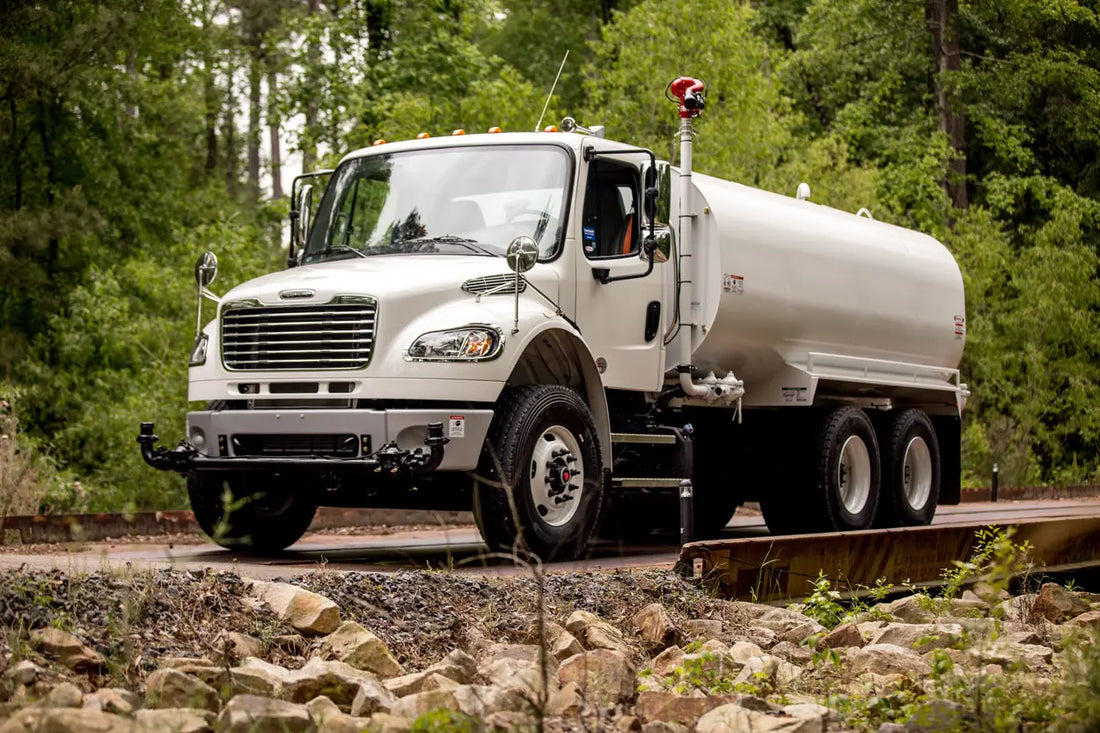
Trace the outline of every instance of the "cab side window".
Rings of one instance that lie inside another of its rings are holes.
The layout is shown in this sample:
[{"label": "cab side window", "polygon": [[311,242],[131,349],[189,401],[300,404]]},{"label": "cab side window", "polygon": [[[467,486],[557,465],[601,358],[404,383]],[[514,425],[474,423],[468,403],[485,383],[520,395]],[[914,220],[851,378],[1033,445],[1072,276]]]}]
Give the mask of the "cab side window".
[{"label": "cab side window", "polygon": [[641,183],[635,167],[608,160],[597,159],[589,166],[589,177],[584,207],[582,242],[586,256],[590,258],[605,258],[636,254],[640,251],[641,242],[638,219],[638,193]]}]

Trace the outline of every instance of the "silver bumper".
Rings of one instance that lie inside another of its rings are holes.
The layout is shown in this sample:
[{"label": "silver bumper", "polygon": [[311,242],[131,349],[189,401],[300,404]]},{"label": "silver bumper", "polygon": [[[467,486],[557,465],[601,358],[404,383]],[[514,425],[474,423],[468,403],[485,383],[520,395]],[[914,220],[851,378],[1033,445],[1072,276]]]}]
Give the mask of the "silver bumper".
[{"label": "silver bumper", "polygon": [[[399,409],[382,410],[338,409],[259,409],[255,410],[221,410],[192,412],[187,415],[187,441],[200,456],[212,459],[240,459],[244,462],[256,459],[298,457],[323,462],[328,457],[346,466],[390,444],[405,452],[424,447],[429,423],[443,423],[443,437],[448,439],[442,462],[435,470],[462,471],[475,469],[493,414],[493,410]],[[324,456],[328,446],[338,446],[339,454],[333,456]]]}]

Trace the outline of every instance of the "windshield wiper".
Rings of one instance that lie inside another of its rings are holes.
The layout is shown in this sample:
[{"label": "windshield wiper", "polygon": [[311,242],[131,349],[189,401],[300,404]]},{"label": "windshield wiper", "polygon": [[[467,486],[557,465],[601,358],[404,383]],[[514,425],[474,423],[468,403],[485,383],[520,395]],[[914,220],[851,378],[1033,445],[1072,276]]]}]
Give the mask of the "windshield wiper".
[{"label": "windshield wiper", "polygon": [[499,254],[488,249],[480,245],[477,240],[467,238],[453,235],[439,235],[441,236],[420,237],[402,240],[400,245],[415,244],[452,244],[464,247],[476,253],[491,256],[500,256]]},{"label": "windshield wiper", "polygon": [[352,252],[357,255],[364,258],[368,257],[368,255],[362,251],[349,245],[340,243],[341,244],[333,244],[325,248],[316,254],[319,256],[323,256],[338,252]]}]

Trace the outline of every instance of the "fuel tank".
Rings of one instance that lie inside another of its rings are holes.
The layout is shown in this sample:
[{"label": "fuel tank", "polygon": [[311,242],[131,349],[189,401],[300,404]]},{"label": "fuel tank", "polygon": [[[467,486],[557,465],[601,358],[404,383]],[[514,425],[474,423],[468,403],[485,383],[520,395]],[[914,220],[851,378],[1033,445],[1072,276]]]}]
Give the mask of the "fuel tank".
[{"label": "fuel tank", "polygon": [[965,343],[965,302],[961,272],[950,252],[937,240],[922,233],[798,199],[775,194],[701,174],[692,175],[696,192],[695,243],[698,308],[696,319],[706,328],[697,330],[693,360],[700,372],[733,370],[745,383],[747,404],[777,404],[811,401],[820,380],[875,385],[961,392],[956,371]]}]

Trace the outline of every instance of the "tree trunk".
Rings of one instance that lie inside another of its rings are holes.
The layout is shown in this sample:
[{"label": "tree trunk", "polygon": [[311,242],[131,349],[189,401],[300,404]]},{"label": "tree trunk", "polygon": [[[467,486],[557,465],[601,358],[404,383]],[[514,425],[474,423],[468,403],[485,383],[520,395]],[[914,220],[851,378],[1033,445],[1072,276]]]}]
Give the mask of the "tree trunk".
[{"label": "tree trunk", "polygon": [[[52,142],[54,138],[55,122],[60,116],[59,111],[62,107],[60,100],[55,99],[48,102],[39,102],[38,107],[37,124],[46,177],[46,194],[47,210],[52,209],[56,199],[56,192],[59,186],[56,162]],[[56,229],[52,229],[48,241],[46,271],[51,277],[57,273],[60,255],[60,244]]]},{"label": "tree trunk", "polygon": [[281,184],[281,155],[279,133],[280,135],[280,122],[276,99],[277,81],[277,74],[273,68],[268,73],[268,122],[270,134],[270,167],[272,179],[272,200],[280,200],[283,196],[283,190]]},{"label": "tree trunk", "polygon": [[18,124],[18,106],[13,93],[9,93],[8,99],[11,118],[10,147],[9,153],[13,175],[14,189],[14,197],[12,211],[20,211],[22,207],[23,189],[22,153],[23,145],[20,140]]},{"label": "tree trunk", "polygon": [[223,136],[225,141],[226,179],[227,190],[231,197],[235,197],[238,186],[236,119],[236,100],[234,92],[233,80],[236,70],[231,59],[228,64],[226,75],[227,82],[226,91],[226,99]]},{"label": "tree trunk", "polygon": [[[305,124],[302,136],[302,150],[303,154],[302,165],[303,173],[310,172],[316,168],[316,146],[313,141],[313,131],[316,127],[318,111],[316,100],[316,94],[310,93],[305,112]],[[311,40],[307,55],[309,67],[306,75],[312,75],[320,59],[320,53],[316,43]],[[308,11],[311,16],[315,15],[319,8],[319,0],[308,0]]]},{"label": "tree trunk", "polygon": [[926,0],[926,19],[932,38],[934,65],[933,87],[939,130],[947,135],[954,154],[950,162],[944,188],[954,208],[967,209],[965,116],[962,102],[948,88],[950,73],[961,71],[961,44],[959,32],[958,0]]},{"label": "tree trunk", "polygon": [[255,202],[259,200],[259,192],[261,121],[261,85],[263,72],[262,67],[262,60],[258,49],[254,49],[250,59],[249,70],[249,116],[247,138],[247,192],[250,201]]}]

